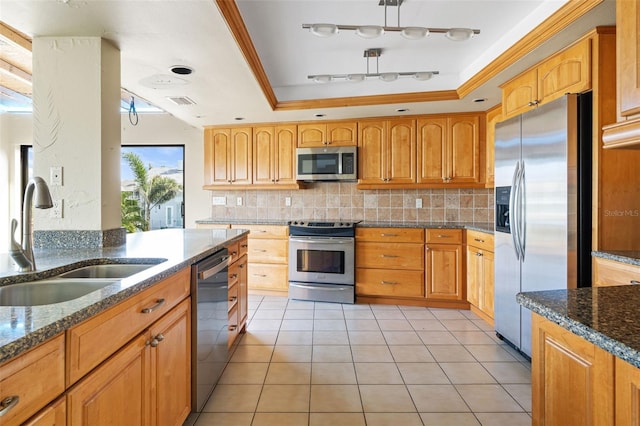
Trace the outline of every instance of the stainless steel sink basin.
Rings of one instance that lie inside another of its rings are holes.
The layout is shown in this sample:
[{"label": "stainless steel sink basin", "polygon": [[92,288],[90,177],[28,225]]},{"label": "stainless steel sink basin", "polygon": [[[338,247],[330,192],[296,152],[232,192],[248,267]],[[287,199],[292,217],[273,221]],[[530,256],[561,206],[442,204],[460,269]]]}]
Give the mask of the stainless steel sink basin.
[{"label": "stainless steel sink basin", "polygon": [[98,264],[79,268],[59,275],[60,278],[95,278],[120,279],[125,278],[152,267],[156,264]]},{"label": "stainless steel sink basin", "polygon": [[119,280],[95,279],[67,279],[55,278],[53,279],[43,280],[0,286],[0,306],[31,306],[53,304],[69,301],[85,295],[118,281]]}]

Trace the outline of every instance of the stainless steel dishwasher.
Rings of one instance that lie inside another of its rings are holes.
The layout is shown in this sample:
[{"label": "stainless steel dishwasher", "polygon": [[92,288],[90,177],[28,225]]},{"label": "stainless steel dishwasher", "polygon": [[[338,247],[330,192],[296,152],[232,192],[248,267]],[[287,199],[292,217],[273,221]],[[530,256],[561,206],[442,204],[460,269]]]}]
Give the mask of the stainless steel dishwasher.
[{"label": "stainless steel dishwasher", "polygon": [[216,252],[192,266],[191,283],[192,318],[192,412],[200,412],[209,397],[229,359],[228,338],[228,270],[229,256],[226,248]]}]

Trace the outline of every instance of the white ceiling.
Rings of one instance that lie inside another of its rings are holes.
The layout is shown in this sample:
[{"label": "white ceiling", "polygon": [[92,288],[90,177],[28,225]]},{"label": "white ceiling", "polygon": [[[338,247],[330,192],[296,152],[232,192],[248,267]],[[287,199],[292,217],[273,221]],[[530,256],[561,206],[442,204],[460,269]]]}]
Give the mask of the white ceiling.
[{"label": "white ceiling", "polygon": [[[596,25],[613,25],[615,21],[615,0],[607,0],[527,56],[492,78],[461,100],[410,103],[334,108],[273,111],[262,90],[213,0],[0,0],[0,21],[32,37],[45,36],[98,36],[112,41],[121,51],[122,87],[194,126],[236,123],[235,117],[243,117],[247,123],[282,121],[312,120],[315,114],[325,114],[325,119],[394,115],[397,108],[408,108],[407,114],[485,110],[500,102],[499,84],[554,51],[565,46]],[[400,26],[465,27],[481,29],[481,34],[466,42],[451,42],[438,33],[417,41],[406,40],[396,33],[388,33],[377,39],[366,40],[344,31],[331,38],[317,38],[301,27],[302,23],[370,24],[383,25],[385,9],[372,0],[235,0],[278,102],[400,93],[455,90],[564,4],[564,0],[406,0],[401,7]],[[391,83],[367,80],[361,83],[338,82],[319,84],[306,79],[308,74],[366,72],[365,48],[383,48],[379,63],[381,72],[438,70],[441,74],[425,82],[405,78]],[[173,65],[186,65],[196,70],[192,75],[183,77],[171,76],[169,69]],[[166,98],[186,95],[197,105],[176,106]],[[397,23],[397,7],[388,7],[389,26]],[[474,98],[488,98],[485,103],[473,103]]]}]

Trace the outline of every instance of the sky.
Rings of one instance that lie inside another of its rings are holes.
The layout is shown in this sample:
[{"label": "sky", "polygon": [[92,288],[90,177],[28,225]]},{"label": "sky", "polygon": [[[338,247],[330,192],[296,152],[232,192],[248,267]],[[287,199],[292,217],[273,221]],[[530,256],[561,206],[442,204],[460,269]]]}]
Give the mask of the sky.
[{"label": "sky", "polygon": [[[146,166],[150,164],[153,167],[159,167],[163,166],[172,167],[177,167],[179,161],[183,160],[184,156],[184,146],[134,146],[122,146],[121,153],[132,152],[138,155]],[[135,179],[126,160],[121,160],[121,181]]]}]

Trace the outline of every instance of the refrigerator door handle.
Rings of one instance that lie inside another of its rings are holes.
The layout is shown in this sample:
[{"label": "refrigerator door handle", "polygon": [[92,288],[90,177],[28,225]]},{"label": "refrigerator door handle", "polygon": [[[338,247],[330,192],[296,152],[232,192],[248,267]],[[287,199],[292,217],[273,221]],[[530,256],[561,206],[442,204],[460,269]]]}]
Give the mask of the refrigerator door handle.
[{"label": "refrigerator door handle", "polygon": [[520,161],[518,160],[515,167],[514,173],[512,179],[512,183],[509,202],[509,218],[512,240],[514,245],[515,253],[517,260],[520,260],[520,250],[518,242],[518,226],[517,217],[518,219],[517,210],[517,190],[519,182],[518,180],[520,171]]},{"label": "refrigerator door handle", "polygon": [[522,260],[523,262],[525,258],[526,246],[526,196],[525,163],[523,159],[521,169],[519,187],[519,192],[518,194],[520,198],[518,212],[520,216],[518,220],[520,228],[518,233],[518,237],[520,242],[520,251]]}]

